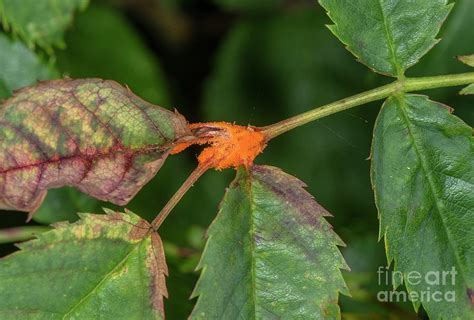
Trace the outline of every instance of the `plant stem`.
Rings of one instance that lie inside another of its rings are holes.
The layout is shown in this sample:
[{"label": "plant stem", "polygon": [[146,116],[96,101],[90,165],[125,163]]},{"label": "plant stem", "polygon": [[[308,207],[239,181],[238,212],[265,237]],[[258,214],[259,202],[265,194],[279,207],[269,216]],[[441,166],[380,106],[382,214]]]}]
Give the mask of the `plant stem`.
[{"label": "plant stem", "polygon": [[364,92],[352,96],[311,110],[271,125],[267,126],[261,128],[266,136],[268,141],[283,133],[305,124],[341,111],[374,101],[379,100],[400,92],[409,92],[428,89],[464,85],[474,83],[474,72],[460,74],[425,77],[400,79],[386,85]]},{"label": "plant stem", "polygon": [[40,226],[26,226],[22,227],[17,227],[5,229],[0,229],[0,243],[11,243],[28,240],[33,238],[35,234],[38,234],[47,231],[51,229],[50,227]]},{"label": "plant stem", "polygon": [[195,170],[191,173],[185,181],[176,192],[169,200],[157,216],[152,222],[151,224],[154,230],[157,230],[184,195],[193,185],[211,166],[211,164],[199,164]]},{"label": "plant stem", "polygon": [[[385,98],[398,93],[437,88],[464,85],[474,83],[474,72],[458,74],[415,78],[401,78],[389,84],[325,105],[268,126],[261,128],[266,137],[267,141],[272,139],[279,135],[302,125],[344,110],[357,106]],[[205,164],[200,164],[190,175],[172,197],[158,215],[152,222],[153,229],[158,229],[176,205],[184,195],[192,186],[208,169],[212,167],[212,162]]]}]

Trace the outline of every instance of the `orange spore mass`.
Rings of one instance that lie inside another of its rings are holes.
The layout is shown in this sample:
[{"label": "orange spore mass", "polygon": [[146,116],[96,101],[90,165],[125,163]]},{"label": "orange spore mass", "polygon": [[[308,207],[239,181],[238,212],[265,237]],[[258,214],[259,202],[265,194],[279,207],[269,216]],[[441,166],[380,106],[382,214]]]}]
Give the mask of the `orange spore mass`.
[{"label": "orange spore mass", "polygon": [[170,153],[174,154],[179,153],[188,147],[194,144],[210,144],[201,153],[198,157],[199,164],[211,164],[211,167],[219,170],[233,167],[236,168],[242,165],[246,166],[247,168],[251,166],[256,156],[262,152],[266,145],[266,140],[264,135],[261,131],[254,127],[248,126],[240,126],[225,122],[213,122],[209,123],[197,123],[189,125],[190,129],[195,133],[196,138],[191,141],[176,144]]}]

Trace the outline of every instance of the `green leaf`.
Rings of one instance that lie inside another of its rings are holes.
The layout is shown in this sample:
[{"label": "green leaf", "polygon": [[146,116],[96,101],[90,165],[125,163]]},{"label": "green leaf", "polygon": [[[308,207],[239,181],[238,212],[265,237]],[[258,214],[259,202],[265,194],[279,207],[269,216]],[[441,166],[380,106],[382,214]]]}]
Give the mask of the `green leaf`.
[{"label": "green leaf", "polygon": [[10,40],[6,35],[0,32],[0,99],[10,96],[13,90],[35,83],[38,80],[43,80],[50,79],[58,75],[57,74],[50,65],[44,63],[31,51],[23,44],[19,41]]},{"label": "green leaf", "polygon": [[40,83],[36,86],[22,89],[13,97],[5,101],[0,109],[0,208],[9,208],[33,212],[37,209],[46,195],[47,189],[64,186],[74,186],[93,197],[120,205],[126,204],[157,172],[166,158],[175,140],[190,134],[186,120],[179,114],[148,103],[135,96],[131,91],[112,81],[93,79],[72,80],[67,79]]},{"label": "green leaf", "polygon": [[[458,56],[459,61],[460,61],[469,66],[474,67],[474,54],[470,55],[462,56]],[[474,94],[474,84],[470,84],[459,92],[461,95],[465,95]]]},{"label": "green leaf", "polygon": [[101,206],[101,202],[93,198],[70,187],[65,187],[61,188],[49,190],[43,202],[33,216],[33,220],[45,224],[50,224],[61,221],[67,221],[71,222],[75,221],[79,218],[77,214],[79,212],[96,212],[100,210]]},{"label": "green leaf", "polygon": [[10,95],[10,91],[6,86],[3,81],[0,81],[0,99],[7,97]]},{"label": "green leaf", "polygon": [[0,244],[7,243],[12,243],[29,240],[33,238],[37,234],[48,231],[51,228],[43,226],[23,226],[21,227],[15,227],[4,229],[0,229]]},{"label": "green leaf", "polygon": [[377,72],[387,75],[399,77],[404,75],[405,70],[417,63],[419,59],[429,51],[437,42],[435,38],[442,24],[452,8],[452,4],[447,4],[448,0],[391,1],[387,0],[319,0],[320,4],[324,7],[334,24],[328,27],[346,46],[348,50],[356,56],[358,60]]},{"label": "green leaf", "polygon": [[474,94],[474,84],[471,84],[461,90],[460,93],[461,95],[465,95]]},{"label": "green leaf", "polygon": [[199,267],[203,270],[193,295],[198,297],[191,319],[213,319],[318,318],[339,318],[338,296],[339,292],[348,293],[340,269],[347,267],[337,247],[344,244],[323,217],[331,215],[316,202],[303,188],[302,182],[274,167],[262,166],[254,166],[250,172],[240,169],[236,178],[226,193],[217,217],[208,231],[208,240]]},{"label": "green leaf", "polygon": [[458,60],[465,64],[469,66],[474,67],[474,54],[471,55],[459,56],[458,55]]},{"label": "green leaf", "polygon": [[72,29],[66,35],[67,49],[57,52],[58,67],[61,71],[74,78],[86,78],[95,77],[114,80],[128,85],[136,94],[150,102],[168,106],[170,102],[164,75],[157,60],[126,17],[117,9],[93,3],[85,12],[77,15]]},{"label": "green leaf", "polygon": [[[441,301],[423,299],[422,304],[431,319],[468,319],[474,316],[472,291],[474,287],[474,252],[472,244],[474,240],[474,154],[472,129],[458,118],[450,114],[450,107],[428,100],[426,96],[412,95],[390,97],[385,103],[376,123],[373,144],[372,178],[380,220],[380,235],[385,237],[388,262],[395,261],[394,268],[403,273],[408,291],[420,295],[427,292],[441,292],[442,296]],[[423,277],[419,280],[406,280],[409,274],[416,276],[413,272],[419,273]],[[454,269],[456,275],[449,274],[443,282],[442,272],[450,272]],[[413,301],[416,310],[420,304],[420,298]],[[455,294],[455,302],[451,302],[451,297],[446,295]],[[440,274],[440,279],[436,281],[436,274]]]},{"label": "green leaf", "polygon": [[83,10],[88,5],[89,0],[24,0],[20,1],[16,0],[0,0],[0,19],[7,30],[11,29],[13,33],[18,34],[31,48],[36,44],[45,49],[52,52],[52,46],[64,47],[63,37],[64,31],[72,22],[74,11],[78,9]]},{"label": "green leaf", "polygon": [[54,230],[39,235],[37,239],[19,245],[21,250],[0,260],[0,318],[5,319],[157,319],[163,319],[163,297],[167,296],[165,281],[167,269],[161,240],[157,233],[150,231],[148,223],[129,211],[124,214],[108,211],[106,215],[81,214],[82,219],[73,224],[64,223],[58,224]]},{"label": "green leaf", "polygon": [[[203,106],[204,118],[216,121],[225,120],[264,126],[310,109],[372,88],[382,84],[376,82],[380,77],[361,65],[354,62],[352,57],[322,25],[327,18],[322,10],[308,10],[304,7],[283,11],[267,16],[262,15],[246,17],[231,29],[216,56],[216,65],[206,84]],[[366,160],[370,153],[372,126],[379,108],[375,104],[362,108],[355,108],[324,118],[279,137],[277,143],[271,144],[271,151],[261,154],[260,162],[288,168],[296,176],[305,181],[316,181],[309,186],[310,193],[318,194],[318,200],[324,203],[331,212],[337,212],[333,222],[350,248],[350,237],[356,233],[365,234],[369,231],[376,233],[378,229],[369,175],[370,162]],[[203,177],[200,183],[206,191],[205,196],[212,190],[222,191],[230,179],[219,174],[212,180],[207,180],[210,174]],[[214,197],[222,195],[215,191]],[[182,215],[175,215],[169,218],[173,219]]]}]

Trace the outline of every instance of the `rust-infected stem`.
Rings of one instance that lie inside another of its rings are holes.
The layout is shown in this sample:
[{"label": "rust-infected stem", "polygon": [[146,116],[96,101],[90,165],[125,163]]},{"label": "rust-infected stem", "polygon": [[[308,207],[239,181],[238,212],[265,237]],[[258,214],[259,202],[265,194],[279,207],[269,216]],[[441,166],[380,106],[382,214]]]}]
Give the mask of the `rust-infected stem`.
[{"label": "rust-infected stem", "polygon": [[184,195],[193,185],[208,169],[212,167],[212,163],[205,163],[203,164],[199,164],[197,167],[188,177],[176,192],[170,199],[157,216],[151,223],[154,230],[158,229]]}]

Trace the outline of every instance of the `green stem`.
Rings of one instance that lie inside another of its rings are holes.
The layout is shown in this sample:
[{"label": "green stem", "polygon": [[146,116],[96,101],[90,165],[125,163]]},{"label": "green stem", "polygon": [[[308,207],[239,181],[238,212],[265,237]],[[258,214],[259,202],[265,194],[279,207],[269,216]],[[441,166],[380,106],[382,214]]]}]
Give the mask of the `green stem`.
[{"label": "green stem", "polygon": [[197,168],[191,173],[185,181],[176,192],[169,200],[157,216],[152,222],[151,224],[154,230],[157,230],[184,195],[193,185],[211,166],[210,162],[209,164],[199,164]]},{"label": "green stem", "polygon": [[38,234],[47,231],[51,229],[50,227],[40,226],[26,226],[22,227],[17,227],[5,229],[0,229],[0,243],[10,243],[28,240],[33,238],[35,234]]},{"label": "green stem", "polygon": [[352,96],[311,110],[271,125],[267,126],[261,128],[268,141],[281,134],[300,126],[335,113],[361,105],[371,102],[383,99],[391,95],[401,92],[408,92],[438,88],[464,85],[474,83],[474,72],[467,73],[427,77],[399,79],[389,84],[361,93]]},{"label": "green stem", "polygon": [[[268,141],[283,133],[305,124],[321,118],[350,108],[385,98],[398,93],[445,87],[464,85],[474,83],[474,72],[459,74],[428,77],[412,78],[401,78],[389,84],[322,106],[274,124],[261,128]],[[213,164],[201,164],[195,169],[152,222],[152,226],[155,230],[159,228],[175,206],[189,189]]]}]

